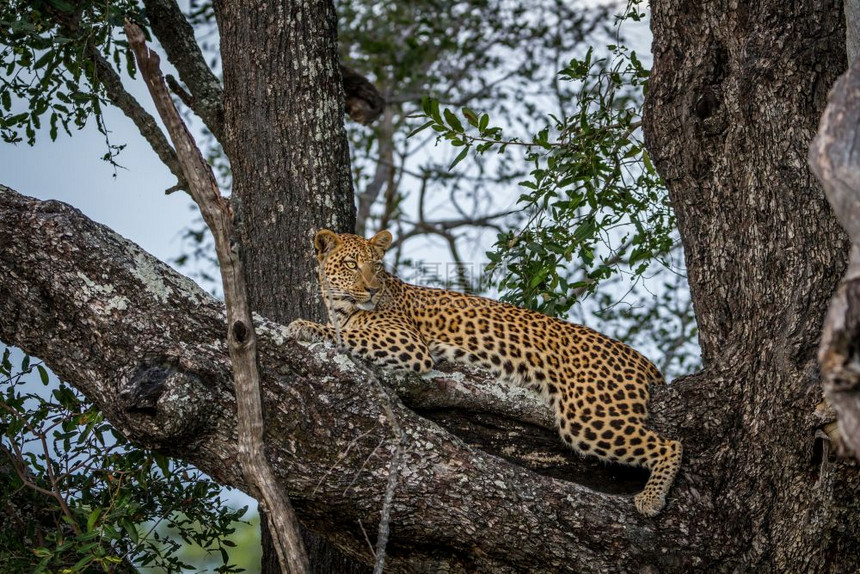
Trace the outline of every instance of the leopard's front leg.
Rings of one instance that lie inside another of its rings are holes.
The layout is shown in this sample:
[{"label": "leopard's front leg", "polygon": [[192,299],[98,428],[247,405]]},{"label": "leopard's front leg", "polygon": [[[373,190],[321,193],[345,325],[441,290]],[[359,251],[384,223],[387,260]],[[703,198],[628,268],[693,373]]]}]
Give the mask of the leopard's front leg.
[{"label": "leopard's front leg", "polygon": [[[433,361],[428,347],[421,338],[417,330],[402,322],[383,317],[364,322],[360,322],[358,326],[342,330],[341,337],[344,344],[356,355],[379,366],[422,373],[428,372],[432,369]],[[301,319],[293,321],[287,328],[289,335],[301,341],[327,341],[336,343],[337,337],[334,328],[329,325],[322,325]]]},{"label": "leopard's front leg", "polygon": [[336,336],[334,328],[329,325],[323,325],[310,321],[302,319],[298,319],[291,322],[287,327],[287,335],[300,341],[311,342],[327,341],[328,342],[336,342]]}]

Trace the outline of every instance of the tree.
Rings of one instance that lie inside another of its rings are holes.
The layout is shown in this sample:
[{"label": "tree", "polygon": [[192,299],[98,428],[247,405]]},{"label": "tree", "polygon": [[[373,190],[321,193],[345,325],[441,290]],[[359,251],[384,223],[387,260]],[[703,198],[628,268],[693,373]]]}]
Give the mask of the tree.
[{"label": "tree", "polygon": [[[407,436],[405,470],[394,500],[388,565],[397,572],[447,567],[451,570],[643,571],[856,571],[860,566],[857,554],[859,474],[853,462],[833,459],[815,432],[825,422],[814,415],[820,396],[814,352],[827,302],[845,266],[847,241],[805,164],[806,152],[829,87],[844,67],[844,31],[840,6],[765,2],[726,14],[718,5],[678,1],[654,6],[655,64],[649,91],[646,142],[669,188],[684,243],[704,353],[704,370],[655,393],[652,409],[655,427],[684,442],[686,458],[666,511],[654,521],[637,516],[628,497],[595,491],[571,480],[554,479],[526,470],[542,464],[529,456],[553,439],[540,406],[512,389],[500,396],[491,383],[460,372],[426,381],[386,374],[384,378],[404,399],[394,410]],[[223,483],[243,485],[235,464],[231,391],[219,304],[112,233],[63,205],[33,201],[3,189],[0,198],[0,337],[41,357],[98,403],[107,417],[131,438],[192,461]],[[354,556],[370,559],[362,530],[373,532],[394,446],[382,409],[364,376],[334,359],[332,350],[308,350],[281,337],[279,327],[260,318],[261,361],[269,424],[269,454],[302,519]],[[154,413],[123,404],[120,391],[141,383],[132,374],[166,362],[177,376],[161,378],[162,396]],[[465,443],[427,418],[432,417],[480,448]],[[116,313],[118,297],[127,312]]]}]

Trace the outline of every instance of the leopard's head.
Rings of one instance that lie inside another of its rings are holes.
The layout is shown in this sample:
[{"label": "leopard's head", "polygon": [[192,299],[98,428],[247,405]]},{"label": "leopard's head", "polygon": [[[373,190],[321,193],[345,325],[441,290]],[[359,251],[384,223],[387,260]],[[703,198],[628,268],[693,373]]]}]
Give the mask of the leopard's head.
[{"label": "leopard's head", "polygon": [[385,273],[382,260],[386,250],[392,243],[392,234],[387,231],[381,231],[369,239],[350,234],[337,234],[324,228],[315,235],[314,244],[320,268],[320,284],[326,305],[333,304],[335,310],[351,311],[356,308],[367,311],[374,310],[383,291]]}]

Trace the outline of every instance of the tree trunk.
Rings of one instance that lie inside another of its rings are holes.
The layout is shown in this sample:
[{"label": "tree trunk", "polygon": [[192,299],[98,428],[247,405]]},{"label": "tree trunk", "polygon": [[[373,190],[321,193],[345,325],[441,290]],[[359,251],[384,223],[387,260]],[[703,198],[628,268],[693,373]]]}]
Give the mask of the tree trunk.
[{"label": "tree trunk", "polygon": [[316,260],[310,247],[315,231],[323,227],[339,231],[353,231],[355,218],[348,149],[344,126],[343,91],[339,72],[335,12],[330,0],[252,3],[224,0],[216,3],[224,75],[225,119],[225,149],[230,160],[233,178],[234,207],[242,229],[244,252],[254,310],[283,323],[298,317],[321,319],[325,317],[316,277]]},{"label": "tree trunk", "polygon": [[[700,332],[705,370],[696,378],[720,399],[706,413],[711,423],[684,444],[689,457],[686,476],[701,472],[720,477],[706,491],[713,512],[706,522],[715,539],[729,542],[720,564],[723,569],[795,571],[839,571],[831,561],[857,544],[841,527],[857,528],[856,497],[842,498],[858,483],[857,470],[844,461],[831,466],[816,440],[817,419],[812,414],[822,396],[815,354],[827,302],[846,266],[847,240],[804,160],[829,90],[845,66],[845,31],[841,3],[805,1],[788,4],[774,0],[744,4],[727,13],[723,3],[680,0],[653,4],[654,62],[646,107],[645,129],[647,146],[669,189],[684,244],[688,274]],[[846,514],[843,504],[856,510]]]},{"label": "tree trunk", "polygon": [[[335,9],[329,0],[313,2],[253,3],[225,1],[216,3],[224,74],[225,148],[230,159],[233,178],[233,204],[240,226],[252,308],[262,315],[285,324],[299,317],[326,320],[316,280],[316,261],[310,248],[313,235],[320,227],[352,232],[355,216],[347,143],[343,122],[343,92],[338,62]],[[354,563],[306,528],[303,534],[314,572],[364,572],[367,568]],[[265,518],[261,519],[264,573],[280,572]]]}]

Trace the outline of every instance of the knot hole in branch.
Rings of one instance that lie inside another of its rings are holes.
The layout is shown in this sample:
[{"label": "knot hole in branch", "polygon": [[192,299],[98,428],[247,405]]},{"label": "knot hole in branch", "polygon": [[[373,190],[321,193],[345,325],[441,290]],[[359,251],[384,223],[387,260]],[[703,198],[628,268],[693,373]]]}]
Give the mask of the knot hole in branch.
[{"label": "knot hole in branch", "polygon": [[243,321],[234,321],[232,329],[233,337],[238,343],[243,344],[247,341],[249,329],[248,328]]},{"label": "knot hole in branch", "polygon": [[135,431],[145,446],[156,449],[168,449],[201,434],[211,423],[213,397],[198,374],[182,367],[174,357],[162,356],[145,358],[129,371],[128,375],[121,377],[118,383],[117,394],[122,417]]}]

